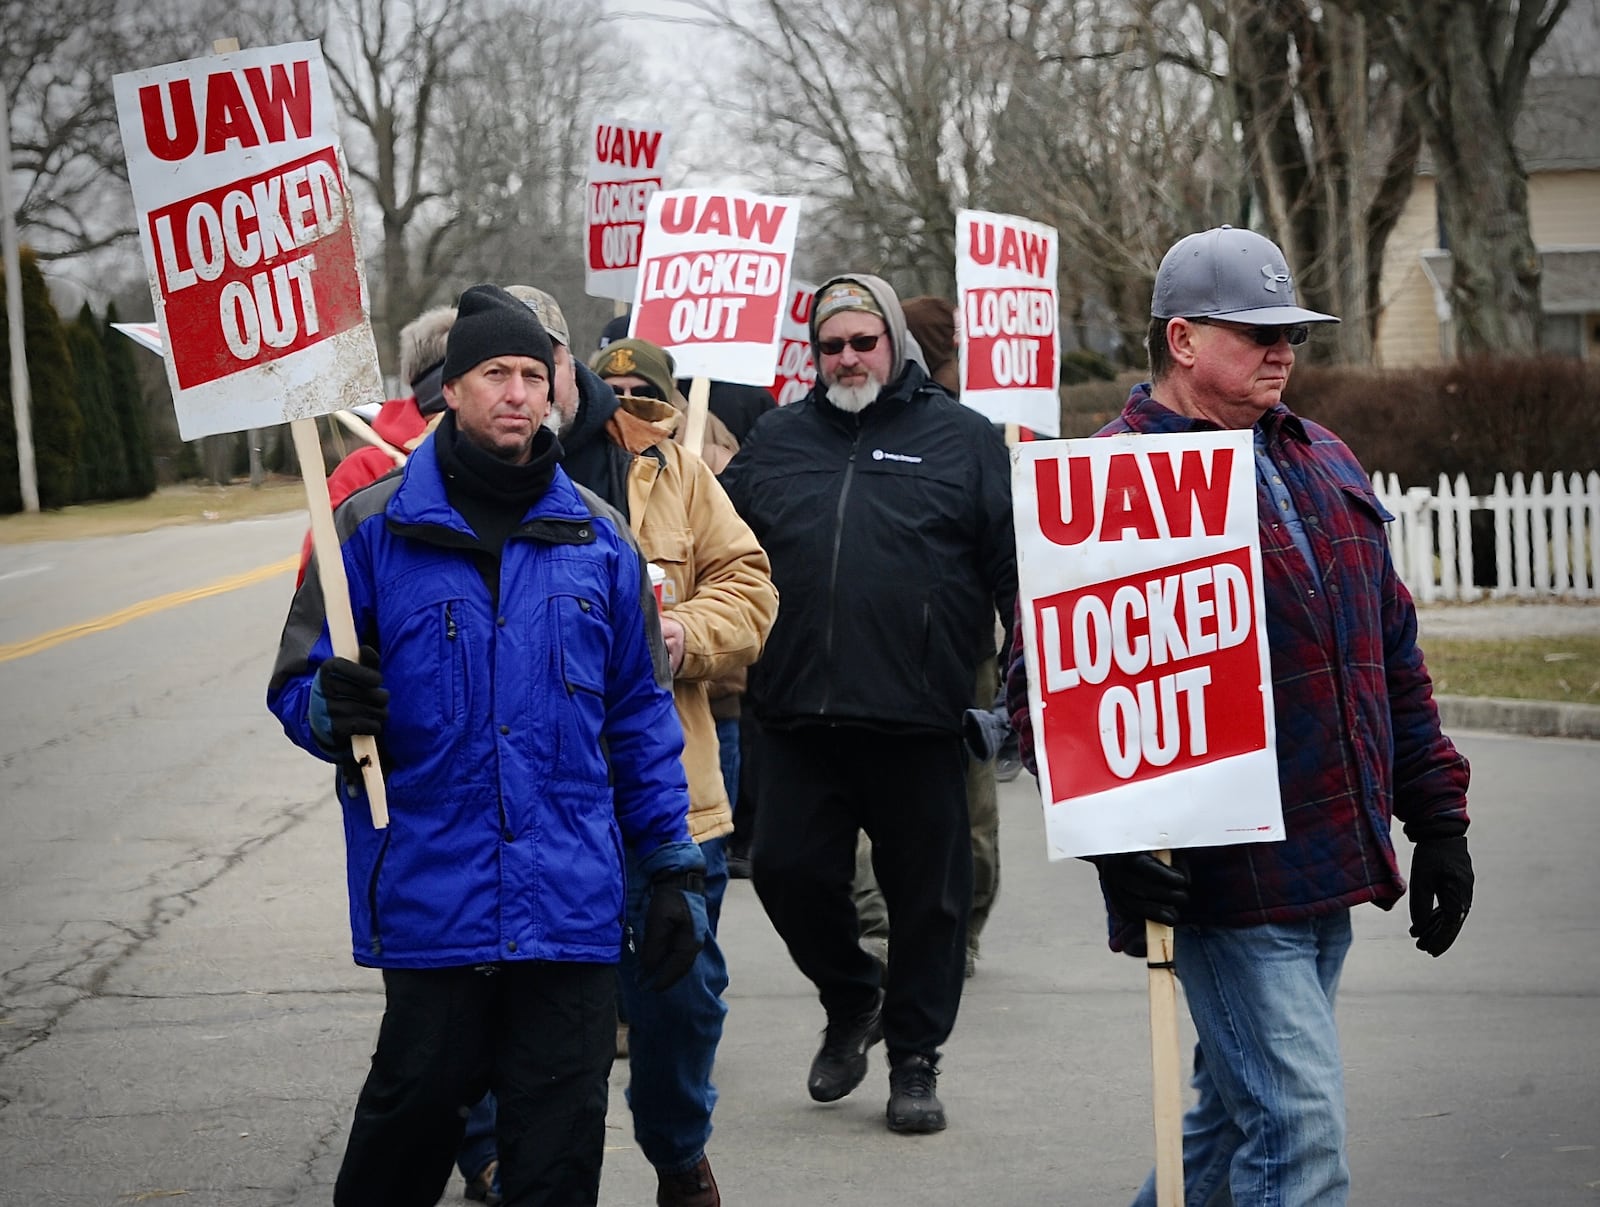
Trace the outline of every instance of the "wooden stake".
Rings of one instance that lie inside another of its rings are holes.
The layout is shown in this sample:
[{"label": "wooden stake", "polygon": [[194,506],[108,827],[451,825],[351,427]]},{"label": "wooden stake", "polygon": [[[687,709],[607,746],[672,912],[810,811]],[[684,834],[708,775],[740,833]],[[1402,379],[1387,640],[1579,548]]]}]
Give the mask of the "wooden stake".
[{"label": "wooden stake", "polygon": [[[1153,1086],[1153,1109],[1156,1144],[1156,1190],[1158,1207],[1181,1207],[1183,1200],[1182,1099],[1181,1053],[1177,1014],[1177,983],[1173,951],[1173,928],[1147,919],[1146,932]],[[1155,851],[1156,857],[1170,866],[1171,851]]]},{"label": "wooden stake", "polygon": [[702,453],[709,406],[709,378],[698,376],[692,379],[690,391],[684,442],[684,446],[698,455]]},{"label": "wooden stake", "polygon": [[358,416],[348,411],[334,411],[329,413],[331,418],[340,424],[361,440],[384,451],[397,466],[405,464],[408,455],[402,450],[397,448],[379,436],[371,426]]},{"label": "wooden stake", "polygon": [[[359,647],[354,626],[344,562],[333,519],[320,443],[314,418],[291,420],[291,430],[306,490],[314,548],[333,654],[353,660],[359,659]],[[361,770],[375,829],[385,829],[389,822],[386,795],[375,739],[365,734],[352,737],[352,749]]]}]

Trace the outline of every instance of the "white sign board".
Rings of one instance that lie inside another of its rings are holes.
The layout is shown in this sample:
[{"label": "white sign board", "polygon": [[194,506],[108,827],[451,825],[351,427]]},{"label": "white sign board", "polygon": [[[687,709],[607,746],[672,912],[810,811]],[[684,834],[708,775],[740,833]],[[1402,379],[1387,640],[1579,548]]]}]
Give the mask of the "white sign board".
[{"label": "white sign board", "polygon": [[1012,450],[1019,586],[1031,715],[1050,858],[1283,839],[1251,438],[1248,430],[1025,443]]},{"label": "white sign board", "polygon": [[181,435],[185,440],[327,413],[383,397],[368,308],[348,177],[335,129],[334,105],[319,44],[307,42],[219,55],[115,76],[113,84],[141,239]]},{"label": "white sign board", "polygon": [[773,381],[798,223],[799,199],[764,196],[738,191],[706,189],[659,191],[650,200],[630,330],[632,336],[656,343],[674,354],[678,374],[766,387]]},{"label": "white sign board", "polygon": [[960,333],[960,401],[998,423],[1017,423],[1047,436],[1059,434],[1059,298],[1057,286],[1058,238],[1054,228],[1014,216],[962,209],[957,216],[957,281]]},{"label": "white sign board", "polygon": [[635,293],[644,225],[650,199],[662,186],[668,139],[668,128],[617,121],[597,122],[591,144],[586,193],[586,292],[592,296],[631,302]]},{"label": "white sign board", "polygon": [[811,282],[791,281],[788,304],[783,317],[777,368],[770,390],[779,406],[783,406],[802,398],[813,388],[817,376],[809,330],[809,320],[816,287]]}]

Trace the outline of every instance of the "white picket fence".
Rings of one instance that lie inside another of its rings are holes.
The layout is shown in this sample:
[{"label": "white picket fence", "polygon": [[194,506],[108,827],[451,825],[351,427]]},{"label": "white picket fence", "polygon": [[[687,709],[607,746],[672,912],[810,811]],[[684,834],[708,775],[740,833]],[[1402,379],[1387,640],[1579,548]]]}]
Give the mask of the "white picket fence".
[{"label": "white picket fence", "polygon": [[[1389,526],[1391,549],[1399,574],[1417,601],[1470,600],[1485,598],[1593,597],[1600,593],[1600,473],[1553,475],[1547,488],[1542,474],[1535,474],[1529,484],[1520,472],[1512,475],[1509,488],[1504,474],[1496,474],[1493,491],[1487,496],[1472,495],[1465,475],[1458,475],[1453,483],[1442,474],[1434,491],[1422,486],[1402,490],[1395,475],[1373,474],[1374,491],[1397,521]],[[1474,564],[1470,518],[1481,511],[1493,515],[1494,561],[1490,574]],[[1493,580],[1491,587],[1473,586],[1478,577]]]}]

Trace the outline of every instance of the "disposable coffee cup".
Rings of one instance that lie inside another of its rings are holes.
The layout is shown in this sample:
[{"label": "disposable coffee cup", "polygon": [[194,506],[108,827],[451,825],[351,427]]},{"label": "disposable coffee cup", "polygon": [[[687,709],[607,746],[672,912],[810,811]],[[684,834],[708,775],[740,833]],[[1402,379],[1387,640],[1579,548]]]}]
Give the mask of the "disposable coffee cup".
[{"label": "disposable coffee cup", "polygon": [[648,568],[652,589],[659,609],[664,603],[664,591],[667,578],[666,572],[660,567],[653,563],[648,563]]}]

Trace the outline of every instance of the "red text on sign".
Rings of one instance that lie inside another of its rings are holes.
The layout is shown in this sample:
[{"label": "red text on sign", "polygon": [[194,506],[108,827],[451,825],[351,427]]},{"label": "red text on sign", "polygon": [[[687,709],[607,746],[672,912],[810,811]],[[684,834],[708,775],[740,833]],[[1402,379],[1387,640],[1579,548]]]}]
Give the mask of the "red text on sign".
[{"label": "red text on sign", "polygon": [[1035,388],[1055,389],[1058,375],[1055,352],[1056,315],[1054,297],[1049,289],[979,288],[964,292],[963,333],[965,340],[966,387],[970,389]]},{"label": "red text on sign", "polygon": [[1004,269],[1017,269],[1042,279],[1046,277],[1049,262],[1050,240],[1046,235],[1030,231],[1020,231],[1015,227],[985,222],[974,222],[971,228],[971,258],[976,264]]},{"label": "red text on sign", "polygon": [[661,187],[660,177],[629,181],[593,182],[588,187],[588,267],[594,271],[637,267],[642,235],[650,196]]},{"label": "red text on sign", "polygon": [[703,198],[694,194],[666,198],[662,207],[661,226],[666,234],[705,234],[733,236],[744,242],[775,243],[788,207],[739,197],[729,198],[716,194]]},{"label": "red text on sign", "polygon": [[244,148],[310,137],[312,122],[309,60],[214,73],[205,77],[203,101],[196,103],[189,78],[139,88],[139,102],[147,146],[156,158],[171,162],[185,160],[201,146],[201,120],[203,116],[204,154],[211,155],[227,150],[232,143]]},{"label": "red text on sign", "polygon": [[815,384],[816,370],[810,344],[805,340],[784,338],[781,343],[778,364],[770,391],[779,406],[783,406],[804,397]]},{"label": "red text on sign", "polygon": [[1255,594],[1248,548],[1034,600],[1044,737],[1054,801],[1086,795],[1265,748],[1266,737],[1261,668],[1255,636]]},{"label": "red text on sign", "polygon": [[[1047,540],[1060,545],[1076,545],[1094,536],[1101,541],[1120,541],[1129,529],[1141,540],[1190,537],[1197,515],[1206,536],[1220,535],[1225,527],[1229,500],[1233,449],[1222,448],[1214,450],[1185,450],[1181,454],[1130,452],[1110,455],[1103,499],[1093,490],[1091,460],[1085,457],[1038,460],[1035,464],[1035,482],[1041,533]],[[1066,469],[1069,490],[1062,492],[1062,468]]]},{"label": "red text on sign", "polygon": [[715,252],[688,252],[654,259],[644,264],[640,308],[635,330],[638,337],[669,345],[710,342],[770,342],[777,323],[786,256],[772,253],[719,251]]},{"label": "red text on sign", "polygon": [[360,324],[363,320],[354,244],[334,150],[328,148],[304,159],[149,212],[150,241],[156,258],[174,364],[180,387],[189,388],[293,353]]},{"label": "red text on sign", "polygon": [[596,129],[595,146],[595,158],[599,163],[654,170],[664,131],[658,130],[635,130],[601,123]]}]

